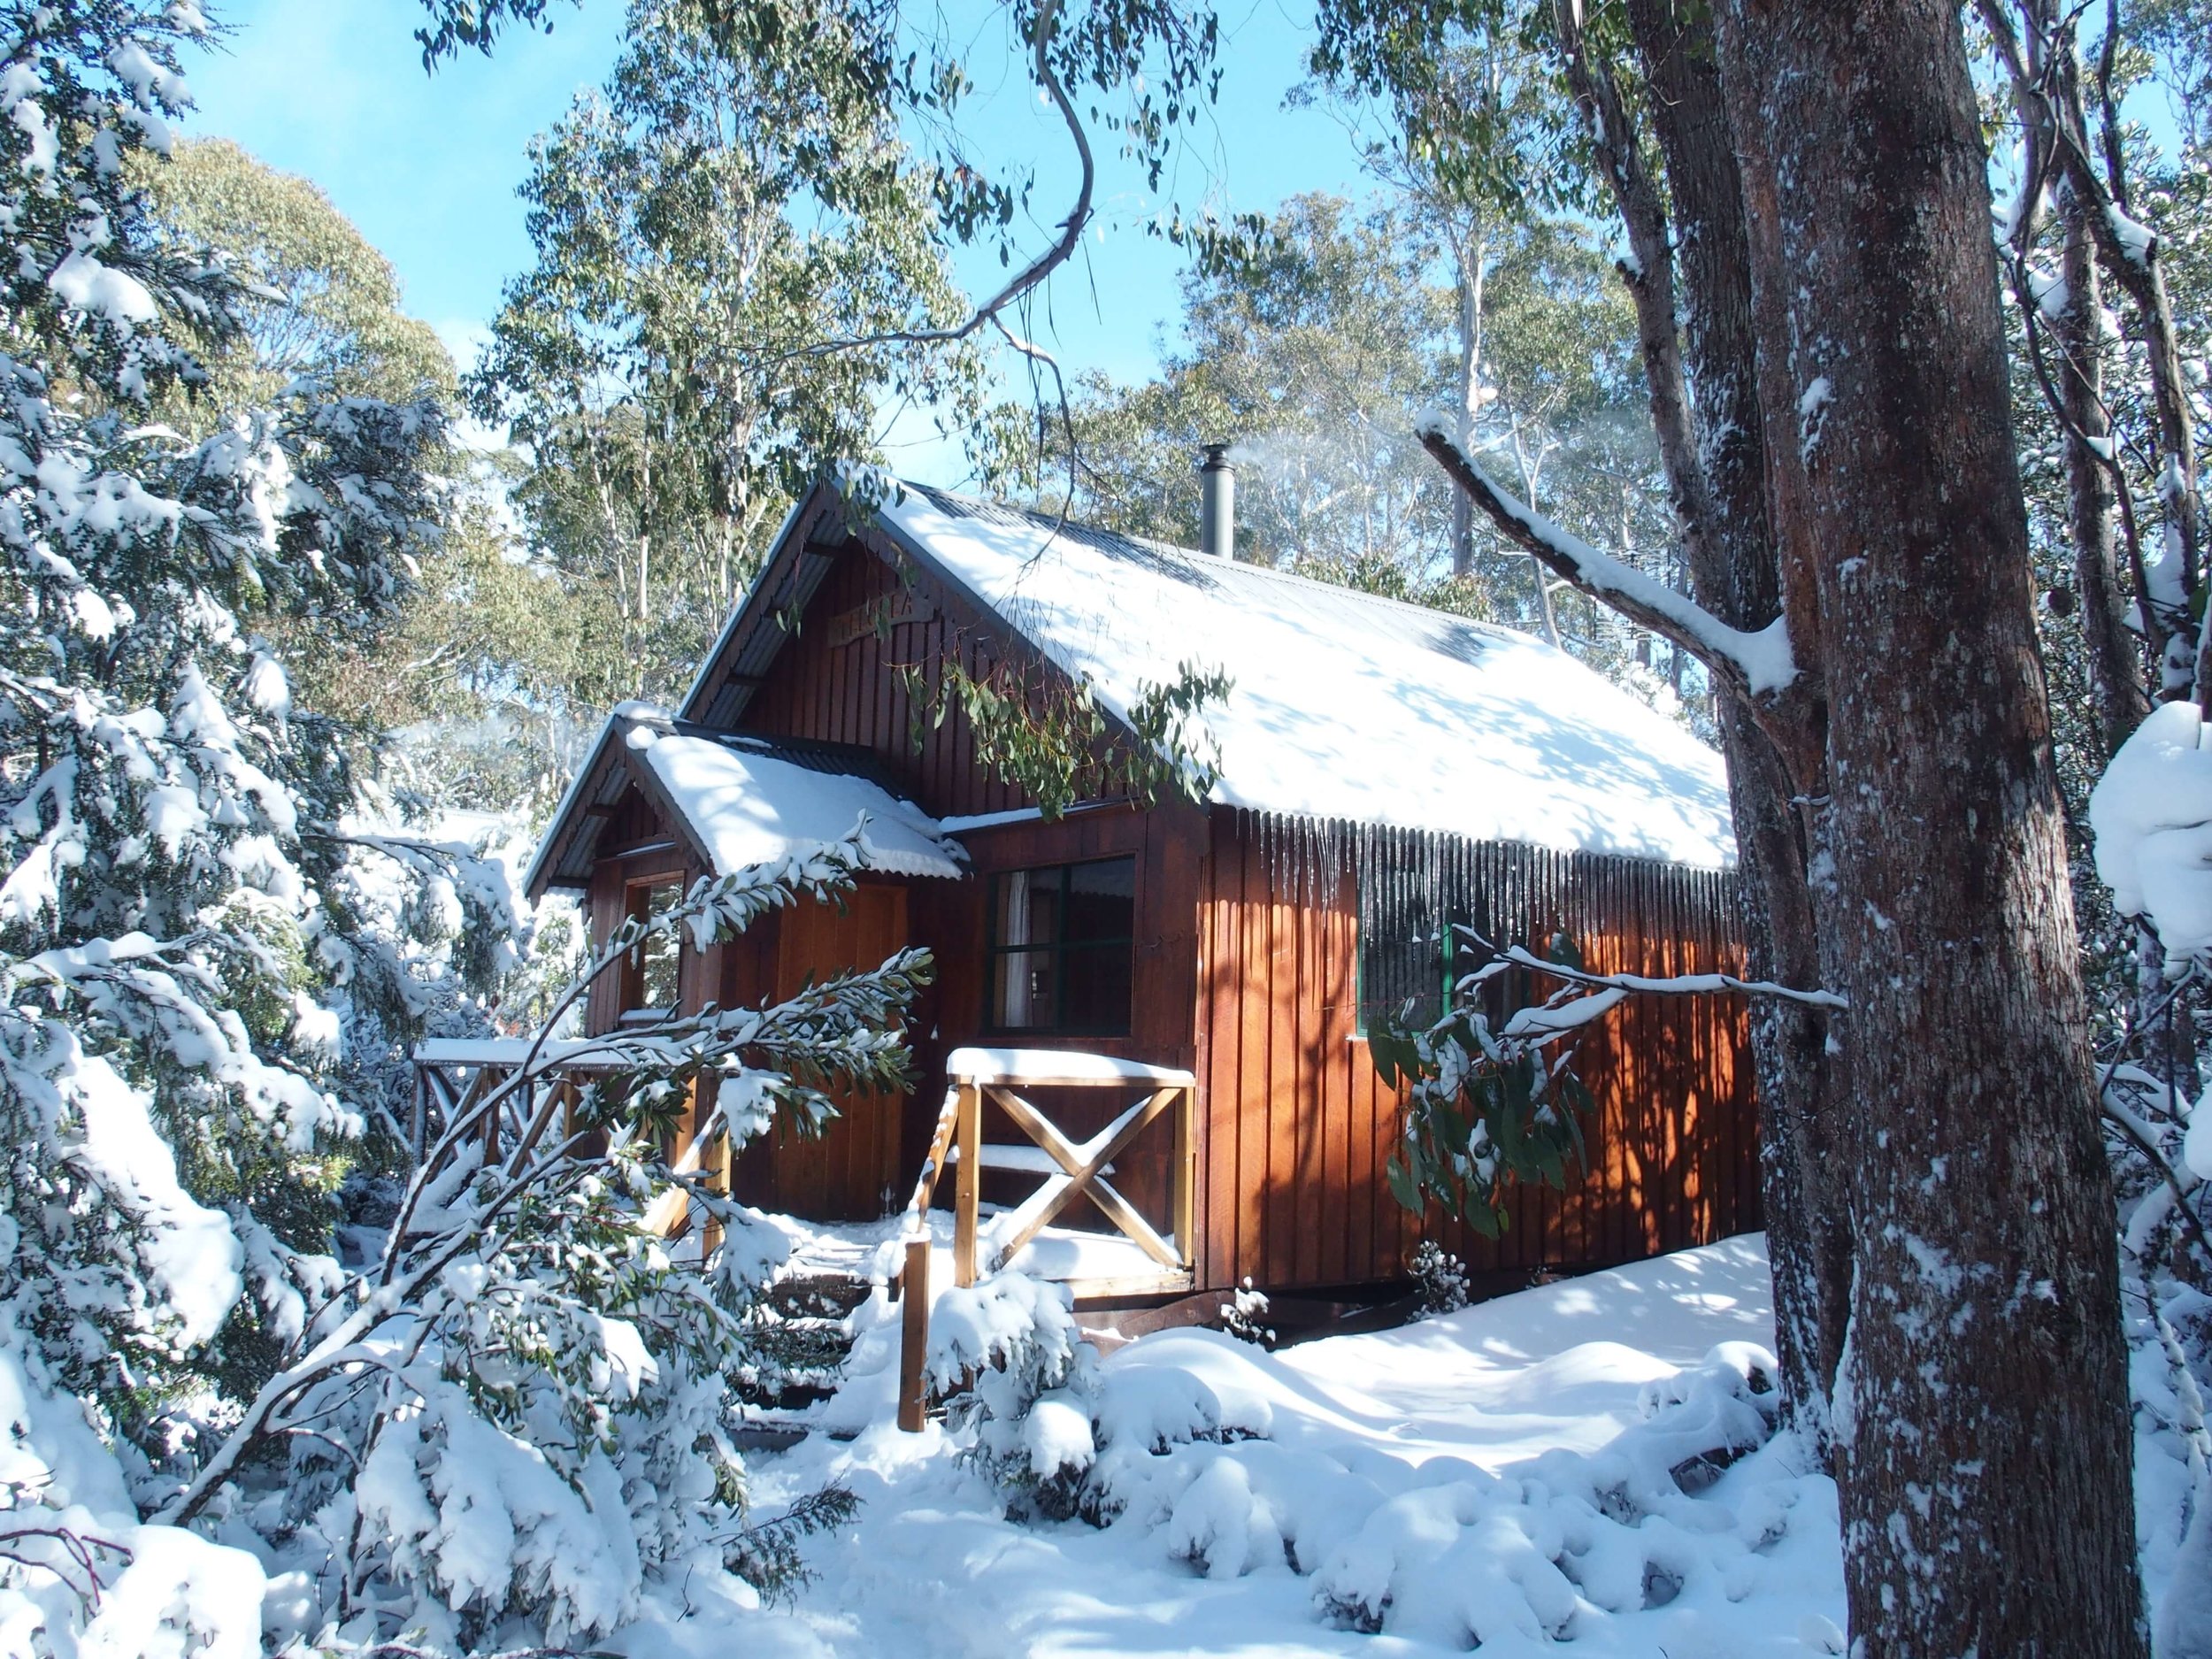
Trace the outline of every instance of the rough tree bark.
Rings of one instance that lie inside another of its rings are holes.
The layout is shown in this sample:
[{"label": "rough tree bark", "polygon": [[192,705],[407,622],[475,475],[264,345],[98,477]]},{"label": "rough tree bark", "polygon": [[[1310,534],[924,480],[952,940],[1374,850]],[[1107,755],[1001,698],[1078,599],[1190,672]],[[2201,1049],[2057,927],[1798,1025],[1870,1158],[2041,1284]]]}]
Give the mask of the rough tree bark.
[{"label": "rough tree bark", "polygon": [[1855,1654],[2139,1655],[2143,1651],[2129,1476],[2131,1447],[2108,1176],[2097,1125],[2045,697],[2033,635],[2027,526],[2014,453],[1984,156],[1957,12],[1932,0],[1852,5],[1725,0],[1718,13],[1723,85],[1744,172],[1772,508],[1794,644],[1823,673],[1828,708],[1824,844],[1832,874],[1815,888],[1825,949],[1851,1005],[1841,1038],[1849,1082],[1855,1283],[1838,1412]]},{"label": "rough tree bark", "polygon": [[[1632,258],[1622,271],[1635,306],[1654,421],[1696,599],[1731,626],[1756,631],[1779,615],[1781,596],[1768,503],[1740,178],[1719,88],[1709,11],[1663,0],[1631,0],[1627,9],[1634,48],[1651,96],[1645,105],[1666,167],[1666,205],[1643,168],[1639,134],[1606,65],[1587,57],[1578,0],[1560,0],[1557,10],[1570,79],[1593,136],[1597,160],[1627,227]],[[1847,1312],[1850,1246],[1834,1126],[1839,1072],[1828,1063],[1826,1017],[1804,1004],[1762,998],[1753,1007],[1754,1057],[1760,1084],[1763,1185],[1777,1296],[1778,1356],[1791,1420],[1819,1447],[1828,1446],[1827,1408]],[[1745,699],[1723,686],[1717,698],[1739,844],[1753,976],[1793,985],[1825,984],[1808,880],[1808,848],[1790,763]],[[1807,728],[1793,744],[1801,766],[1818,765],[1817,731]]]},{"label": "rough tree bark", "polygon": [[2134,1551],[2129,1418],[2109,1179],[2096,1116],[2046,699],[2034,636],[2027,522],[2015,456],[1985,162],[1958,15],[1938,0],[1881,0],[1863,7],[1789,0],[1720,0],[1719,87],[1738,160],[1756,380],[1767,521],[1793,673],[1777,673],[1774,631],[1747,632],[1637,575],[1507,496],[1433,424],[1423,442],[1500,528],[1568,580],[1692,651],[1742,701],[1794,783],[1820,979],[1847,996],[1833,1060],[1844,1077],[1833,1130],[1852,1244],[1849,1326],[1835,1394],[1854,1655],[2140,1656],[2145,1648]]}]

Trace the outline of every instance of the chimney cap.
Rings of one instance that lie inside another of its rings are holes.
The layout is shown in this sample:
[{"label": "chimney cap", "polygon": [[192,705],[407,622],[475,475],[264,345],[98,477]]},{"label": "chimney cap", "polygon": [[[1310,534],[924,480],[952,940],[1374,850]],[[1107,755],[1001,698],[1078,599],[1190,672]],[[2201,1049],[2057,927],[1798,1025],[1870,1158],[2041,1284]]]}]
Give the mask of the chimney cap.
[{"label": "chimney cap", "polygon": [[1199,465],[1200,471],[1233,470],[1228,459],[1228,451],[1233,446],[1226,442],[1216,442],[1201,445],[1203,458]]}]

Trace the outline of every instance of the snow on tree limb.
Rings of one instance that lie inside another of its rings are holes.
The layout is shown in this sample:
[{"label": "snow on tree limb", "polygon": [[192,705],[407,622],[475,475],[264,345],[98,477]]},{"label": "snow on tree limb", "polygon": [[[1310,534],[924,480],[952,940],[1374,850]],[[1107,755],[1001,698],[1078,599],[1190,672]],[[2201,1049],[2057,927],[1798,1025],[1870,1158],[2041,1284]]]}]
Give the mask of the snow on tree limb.
[{"label": "snow on tree limb", "polygon": [[1774,697],[1799,678],[1785,618],[1753,633],[1725,625],[1690,599],[1565,531],[1492,481],[1458,444],[1448,414],[1431,410],[1416,420],[1416,434],[1455,482],[1506,536],[1567,581],[1624,617],[1679,646],[1749,700]]},{"label": "snow on tree limb", "polygon": [[[1597,991],[1646,995],[1690,995],[1732,993],[1774,997],[1825,1010],[1840,1010],[1848,1007],[1847,999],[1832,990],[1794,988],[1768,980],[1747,980],[1720,972],[1659,977],[1626,973],[1597,973],[1539,956],[1520,945],[1494,946],[1473,929],[1463,926],[1458,929],[1482,951],[1490,952],[1506,963],[1570,982],[1570,986]],[[1550,1028],[1564,1029],[1563,1024]]]},{"label": "snow on tree limb", "polygon": [[[902,951],[876,969],[836,976],[766,1009],[703,1009],[547,1053],[546,1036],[555,1020],[649,935],[722,939],[803,896],[826,901],[849,887],[866,858],[857,828],[850,837],[722,878],[703,879],[672,910],[619,926],[561,998],[525,1056],[503,1079],[472,1092],[418,1164],[388,1233],[385,1251],[322,1302],[219,1446],[159,1515],[169,1525],[187,1522],[331,1384],[346,1385],[365,1369],[388,1373],[394,1386],[439,1409],[412,1363],[392,1359],[393,1346],[420,1346],[451,1298],[538,1248],[532,1229],[514,1218],[526,1207],[590,1201],[602,1189],[653,1178],[653,1102],[686,1094],[692,1081],[720,1079],[699,1134],[741,1143],[779,1105],[817,1127],[833,1109],[819,1087],[837,1080],[881,1087],[902,1079],[908,1054],[900,1015],[930,971],[926,952]],[[509,1105],[527,1110],[529,1124],[510,1149],[485,1156]],[[551,1073],[573,1066],[588,1052],[594,1070],[572,1097]],[[678,1186],[720,1219],[729,1203],[677,1175]],[[604,1153],[586,1155],[595,1129],[611,1137]]]}]

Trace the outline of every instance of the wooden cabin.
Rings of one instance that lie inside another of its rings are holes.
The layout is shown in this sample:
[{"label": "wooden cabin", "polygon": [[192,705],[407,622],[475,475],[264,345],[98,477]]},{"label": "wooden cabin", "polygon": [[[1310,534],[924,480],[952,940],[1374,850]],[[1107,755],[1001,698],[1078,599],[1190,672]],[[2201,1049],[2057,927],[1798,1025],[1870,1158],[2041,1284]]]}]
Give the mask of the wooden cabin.
[{"label": "wooden cabin", "polygon": [[[851,1099],[822,1140],[782,1135],[743,1149],[728,1175],[741,1199],[816,1220],[872,1220],[898,1210],[932,1146],[948,1056],[967,1045],[1087,1054],[1193,1073],[1185,1279],[1191,1286],[1317,1291],[1400,1279],[1425,1228],[1479,1271],[1612,1265],[1757,1226],[1756,1133],[1744,1010],[1732,997],[1630,1002],[1582,1039],[1576,1067],[1600,1102],[1586,1172],[1571,1191],[1522,1190],[1496,1242],[1403,1211],[1385,1184],[1400,1110],[1369,1060],[1367,1022],[1407,1002],[1434,1011],[1450,972],[1450,922],[1520,941],[1571,933],[1594,968],[1663,974],[1740,966],[1725,780],[1716,755],[1565,655],[1523,634],[1285,573],[910,485],[869,512],[826,483],[796,507],[679,710],[618,709],[549,830],[527,879],[533,898],[557,887],[582,895],[594,934],[672,899],[688,882],[866,825],[872,869],[844,908],[803,905],[702,955],[685,948],[603,979],[588,1017],[603,1032],[634,1010],[759,1001],[911,943],[932,949],[940,972],[911,1023],[922,1086],[910,1097]],[[1206,800],[1087,798],[1051,819],[991,764],[957,699],[937,718],[949,663],[977,684],[1023,684],[1044,697],[1087,685],[1105,718],[1102,753],[1137,741],[1129,711],[1186,665],[1229,677],[1228,695],[1201,712],[1220,767]],[[1178,1167],[1166,1133],[1115,1154],[1114,1185],[1164,1233],[1174,1225]],[[1013,1205],[1051,1166],[989,1107],[981,1202]],[[1071,1141],[1099,1129],[1108,1107],[1058,1098]],[[1060,1218],[1073,1227],[1105,1224],[1080,1200]]]}]

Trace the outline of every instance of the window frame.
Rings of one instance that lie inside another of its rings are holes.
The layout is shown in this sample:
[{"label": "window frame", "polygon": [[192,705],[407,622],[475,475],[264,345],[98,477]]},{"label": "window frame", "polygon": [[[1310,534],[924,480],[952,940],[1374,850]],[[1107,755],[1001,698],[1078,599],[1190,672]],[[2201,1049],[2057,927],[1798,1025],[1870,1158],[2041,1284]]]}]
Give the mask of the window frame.
[{"label": "window frame", "polygon": [[[1429,973],[1437,1018],[1450,1010],[1457,981],[1491,958],[1479,956],[1459,935],[1462,926],[1471,926],[1485,938],[1506,944],[1514,930],[1501,927],[1487,901],[1478,889],[1446,891],[1441,915],[1423,913],[1418,925],[1435,933]],[[1396,1017],[1402,1005],[1370,1007],[1371,928],[1379,919],[1379,905],[1371,904],[1363,892],[1359,900],[1355,926],[1354,1041],[1368,1041],[1376,1016]],[[1484,1002],[1494,1020],[1502,1017],[1503,987],[1494,979],[1485,987]],[[1527,970],[1516,970],[1522,999],[1526,1001]]]},{"label": "window frame", "polygon": [[[618,1023],[640,1024],[668,1018],[680,1011],[682,1004],[683,937],[680,932],[671,938],[674,947],[676,980],[672,999],[664,1007],[644,1002],[646,972],[641,943],[626,954],[621,972],[619,1009],[616,1011]],[[652,894],[663,888],[673,889],[672,902],[680,902],[686,887],[683,871],[677,869],[624,877],[618,925],[652,915]]]},{"label": "window frame", "polygon": [[[1133,1033],[1135,979],[1134,961],[1138,886],[1135,854],[1127,853],[1008,868],[989,872],[982,987],[982,1029],[989,1036],[1018,1036],[1125,1038]],[[1070,885],[1073,872],[1087,867],[1118,864],[1130,866],[1130,930],[1127,935],[1087,939],[1071,944],[1067,936]],[[1071,955],[1094,954],[1118,947],[1128,954],[1129,999],[1118,1024],[1077,1025],[1067,1023],[1066,1007],[1069,979],[1064,966]],[[1025,873],[1033,879],[1050,872],[1059,876],[1053,940],[1046,944],[999,944],[1002,886],[1007,878]],[[1001,958],[1044,955],[1052,968],[1052,1007],[1050,1021],[1016,1026],[1002,1023],[998,973]]]},{"label": "window frame", "polygon": [[[1369,974],[1369,943],[1365,927],[1355,925],[1354,1039],[1363,1042],[1371,1037],[1372,1017],[1386,1013],[1394,1015],[1397,1010],[1371,1009],[1365,987]],[[1449,1009],[1458,974],[1455,958],[1460,948],[1454,924],[1447,922],[1442,928],[1437,956],[1439,1011]]]}]

